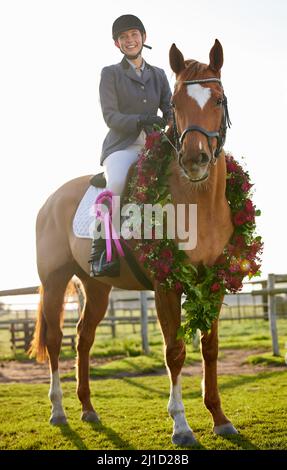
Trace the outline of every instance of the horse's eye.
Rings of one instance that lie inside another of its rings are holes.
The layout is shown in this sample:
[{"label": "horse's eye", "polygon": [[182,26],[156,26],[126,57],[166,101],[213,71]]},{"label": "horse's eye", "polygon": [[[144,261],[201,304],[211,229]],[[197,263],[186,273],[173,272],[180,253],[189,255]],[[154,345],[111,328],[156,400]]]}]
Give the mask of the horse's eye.
[{"label": "horse's eye", "polygon": [[224,99],[222,98],[218,98],[216,102],[217,107],[218,106],[222,106],[224,102]]}]

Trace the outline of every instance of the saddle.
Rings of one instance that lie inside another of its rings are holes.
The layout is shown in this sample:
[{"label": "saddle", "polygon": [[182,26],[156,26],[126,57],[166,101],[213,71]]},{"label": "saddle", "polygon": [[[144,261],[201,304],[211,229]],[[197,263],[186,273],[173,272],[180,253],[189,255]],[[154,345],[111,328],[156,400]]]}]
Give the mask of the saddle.
[{"label": "saddle", "polygon": [[[151,282],[142,270],[139,265],[132,253],[132,250],[124,243],[122,247],[125,255],[125,258],[131,270],[134,274],[137,280],[148,290],[153,290],[153,285]],[[90,184],[95,187],[103,189],[106,188],[106,178],[103,172],[93,175],[90,179]]]}]

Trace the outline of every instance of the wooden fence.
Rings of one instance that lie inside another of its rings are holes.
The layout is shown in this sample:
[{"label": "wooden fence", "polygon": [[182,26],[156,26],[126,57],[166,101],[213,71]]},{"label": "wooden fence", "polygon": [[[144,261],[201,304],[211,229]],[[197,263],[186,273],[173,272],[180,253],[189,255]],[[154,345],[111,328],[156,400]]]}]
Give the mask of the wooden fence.
[{"label": "wooden fence", "polygon": [[[134,332],[137,324],[141,327],[142,347],[143,353],[149,353],[148,332],[148,324],[156,325],[157,319],[154,302],[154,297],[153,292],[145,292],[125,291],[118,289],[113,289],[110,298],[107,316],[103,320],[100,325],[110,328],[112,337],[116,337],[116,333],[117,325],[131,324]],[[238,294],[233,296],[237,301],[235,307],[237,312],[235,317],[224,313],[220,316],[221,320],[229,320],[258,319],[263,318],[269,321],[272,343],[273,355],[280,355],[278,340],[276,321],[276,298],[278,301],[278,295],[287,294],[287,288],[281,284],[287,284],[287,275],[281,275],[269,274],[267,280],[257,280],[249,283],[253,287],[259,284],[262,289],[252,289],[248,294],[252,298],[258,298],[259,295],[262,300],[261,303],[254,305],[254,312],[258,306],[260,309],[260,314],[252,315],[243,315],[244,307],[240,304],[240,300],[246,293]],[[27,349],[30,343],[34,327],[35,319],[28,318],[28,313],[24,318],[14,319],[9,319],[5,321],[0,321],[0,329],[9,328],[11,340],[11,346],[14,351],[18,349]],[[75,309],[78,314],[71,320],[67,318],[64,325],[67,329],[75,326],[84,302],[84,298],[83,293],[77,280],[75,283],[75,296],[69,301],[75,305]],[[40,291],[38,286],[0,291],[0,297],[37,294]],[[75,350],[75,334],[69,334],[64,330],[63,345],[68,345]],[[130,316],[136,311],[137,316]],[[226,309],[231,311],[232,307]],[[126,312],[130,312],[128,317]]]},{"label": "wooden fence", "polygon": [[[110,328],[112,337],[115,338],[117,325],[132,325],[133,329],[137,325],[141,327],[142,349],[144,354],[149,354],[148,331],[148,324],[156,325],[157,321],[157,317],[155,313],[154,300],[153,294],[145,291],[139,292],[122,291],[118,289],[113,289],[109,302],[108,313],[99,326]],[[35,318],[29,318],[29,310],[24,310],[24,318],[8,319],[0,321],[0,329],[10,329],[11,349],[15,352],[20,349],[27,351],[29,347],[33,334],[35,323]],[[67,329],[75,328],[78,319],[74,314],[74,318],[65,320],[64,324],[62,345],[68,345],[75,350],[75,334],[67,334]],[[4,290],[0,291],[0,297],[31,295],[39,294],[39,286],[33,286],[24,288]],[[76,280],[74,298],[66,302],[75,304],[77,306],[78,318],[83,306],[84,300],[83,293]],[[126,311],[130,312],[137,310],[137,316],[127,316]],[[124,295],[119,295],[121,291]],[[121,316],[117,312],[123,313]]]},{"label": "wooden fence", "polygon": [[272,341],[272,348],[274,356],[279,356],[280,354],[278,338],[276,319],[276,296],[280,294],[287,294],[287,287],[276,287],[276,284],[283,284],[287,283],[287,275],[277,275],[272,273],[268,275],[267,281],[263,284],[262,289],[252,291],[252,295],[257,296],[259,295],[267,298],[268,312],[269,324]]}]

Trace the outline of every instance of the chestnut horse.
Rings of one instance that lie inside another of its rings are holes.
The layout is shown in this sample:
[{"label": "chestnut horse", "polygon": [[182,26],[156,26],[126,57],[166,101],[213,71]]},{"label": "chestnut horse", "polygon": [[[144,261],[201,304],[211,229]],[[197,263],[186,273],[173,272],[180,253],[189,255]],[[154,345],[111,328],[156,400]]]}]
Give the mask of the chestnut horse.
[{"label": "chestnut horse", "polygon": [[[89,375],[89,352],[94,340],[96,328],[103,318],[107,309],[111,287],[133,290],[145,289],[134,276],[124,258],[121,258],[121,276],[114,278],[90,278],[88,261],[91,249],[91,240],[76,238],[72,229],[72,223],[75,212],[89,185],[90,176],[83,176],[68,182],[51,195],[39,212],[37,220],[37,263],[42,286],[37,322],[31,352],[40,361],[45,360],[47,353],[50,361],[51,381],[49,396],[52,404],[51,424],[66,424],[66,418],[62,403],[62,396],[58,368],[58,363],[62,337],[61,316],[66,288],[73,275],[78,276],[84,287],[86,300],[77,328],[78,335],[77,354],[77,393],[82,405],[82,420],[96,423],[99,419],[90,400]],[[170,65],[176,76],[176,85],[172,100],[174,112],[174,157],[169,178],[169,186],[173,204],[197,204],[197,247],[186,252],[191,263],[213,265],[223,250],[233,232],[230,210],[225,194],[226,180],[226,164],[222,148],[225,136],[227,107],[220,79],[220,73],[223,63],[223,52],[221,44],[216,40],[210,52],[210,63],[206,65],[193,60],[186,60],[174,44],[170,50]],[[181,321],[181,295],[173,290],[166,291],[159,283],[151,279],[154,288],[157,312],[164,339],[166,364],[170,379],[170,397],[167,410],[174,421],[172,440],[174,444],[187,446],[197,443],[193,433],[186,419],[181,390],[180,377],[185,357],[185,343],[176,337]],[[217,383],[218,325],[216,320],[210,331],[201,333],[201,345],[203,360],[203,391],[204,403],[210,412],[214,422],[213,430],[217,434],[231,434],[238,433],[222,410]]]}]

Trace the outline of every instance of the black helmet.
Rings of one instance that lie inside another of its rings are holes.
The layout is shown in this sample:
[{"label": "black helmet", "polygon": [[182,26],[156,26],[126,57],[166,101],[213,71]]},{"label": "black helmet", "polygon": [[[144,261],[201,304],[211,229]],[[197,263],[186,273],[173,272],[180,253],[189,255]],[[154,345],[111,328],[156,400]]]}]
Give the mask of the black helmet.
[{"label": "black helmet", "polygon": [[119,35],[123,32],[132,29],[136,29],[140,31],[141,33],[145,34],[146,32],[143,24],[139,18],[133,15],[122,15],[115,20],[112,27],[112,35],[114,40],[117,40]]}]

